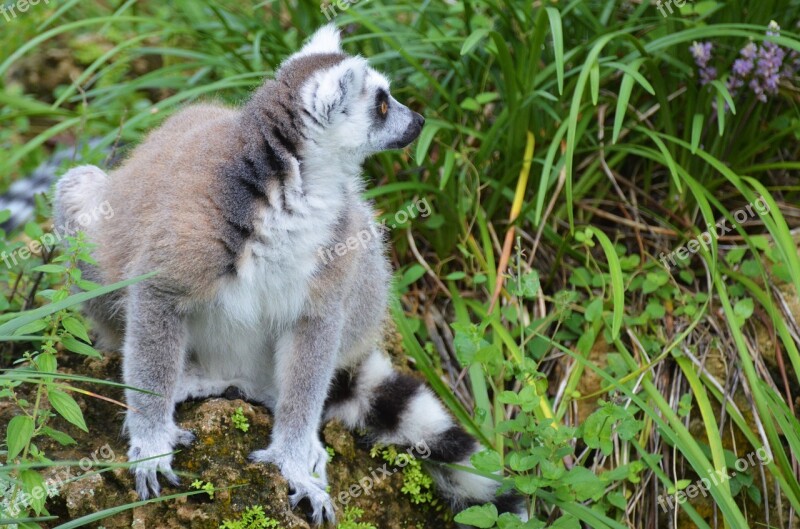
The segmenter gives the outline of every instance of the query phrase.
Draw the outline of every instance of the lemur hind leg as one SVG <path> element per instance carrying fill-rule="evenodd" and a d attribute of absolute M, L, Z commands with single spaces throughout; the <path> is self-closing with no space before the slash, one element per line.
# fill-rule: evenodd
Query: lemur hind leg
<path fill-rule="evenodd" d="M 358 367 L 350 371 L 338 371 L 326 405 L 326 420 L 338 419 L 351 429 L 366 431 L 370 442 L 395 445 L 400 449 L 413 449 L 411 454 L 421 459 L 470 467 L 470 456 L 481 449 L 480 445 L 456 423 L 439 400 L 425 384 L 416 378 L 394 370 L 389 359 L 383 352 L 375 351 Z M 527 520 L 527 513 L 522 497 L 508 493 L 497 496 L 500 483 L 495 480 L 445 466 L 432 464 L 426 467 L 434 479 L 441 495 L 445 497 L 456 511 L 470 506 L 493 502 L 500 512 L 513 512 Z"/>

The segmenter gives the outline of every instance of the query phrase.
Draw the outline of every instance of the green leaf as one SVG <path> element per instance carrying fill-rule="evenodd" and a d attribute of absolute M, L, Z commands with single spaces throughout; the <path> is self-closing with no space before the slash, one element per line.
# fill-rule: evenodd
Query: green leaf
<path fill-rule="evenodd" d="M 96 358 L 102 358 L 102 355 L 91 346 L 71 336 L 64 336 L 61 341 L 62 345 L 68 350 L 83 355 Z"/>
<path fill-rule="evenodd" d="M 544 527 L 544 523 L 535 520 L 527 522 L 521 521 L 517 515 L 510 513 L 503 513 L 498 517 L 497 526 L 500 529 L 539 529 Z"/>
<path fill-rule="evenodd" d="M 590 68 L 590 91 L 593 105 L 597 106 L 599 99 L 600 71 L 600 66 L 599 61 L 595 60 L 592 64 Z"/>
<path fill-rule="evenodd" d="M 37 370 L 41 373 L 56 373 L 57 369 L 57 363 L 55 355 L 51 353 L 42 353 L 35 358 L 35 362 Z"/>
<path fill-rule="evenodd" d="M 488 529 L 494 526 L 498 518 L 498 512 L 496 506 L 492 504 L 478 506 L 473 506 L 461 512 L 454 518 L 456 522 L 484 529 Z"/>
<path fill-rule="evenodd" d="M 575 495 L 577 500 L 581 502 L 592 499 L 597 500 L 602 496 L 605 490 L 605 483 L 596 475 L 590 470 L 584 467 L 576 466 L 571 470 L 562 478 L 562 482 L 569 485 Z"/>
<path fill-rule="evenodd" d="M 41 319 L 29 323 L 15 330 L 14 335 L 25 335 L 34 334 L 48 327 L 48 323 Z"/>
<path fill-rule="evenodd" d="M 627 110 L 634 83 L 637 82 L 647 91 L 652 95 L 656 95 L 652 86 L 638 71 L 640 67 L 644 62 L 645 58 L 641 58 L 634 61 L 629 65 L 615 62 L 608 65 L 619 67 L 625 72 L 622 79 L 618 97 L 612 138 L 612 142 L 616 144 L 618 140 Z"/>
<path fill-rule="evenodd" d="M 480 111 L 481 107 L 475 99 L 471 97 L 467 97 L 460 105 L 462 109 L 472 111 L 476 111 L 474 112 Z"/>
<path fill-rule="evenodd" d="M 71 317 L 67 317 L 62 320 L 62 326 L 72 335 L 77 337 L 86 342 L 91 342 L 87 332 L 85 327 L 77 318 Z"/>
<path fill-rule="evenodd" d="M 41 265 L 34 268 L 33 269 L 34 272 L 40 272 L 47 273 L 60 274 L 65 273 L 67 269 L 61 265 L 49 264 Z"/>
<path fill-rule="evenodd" d="M 691 153 L 695 155 L 700 144 L 704 123 L 704 115 L 699 113 L 694 115 L 692 124 L 691 145 Z"/>
<path fill-rule="evenodd" d="M 664 317 L 666 313 L 665 307 L 661 303 L 655 302 L 649 302 L 646 308 L 647 314 L 652 318 L 656 319 L 660 319 Z"/>
<path fill-rule="evenodd" d="M 415 263 L 408 268 L 397 281 L 397 288 L 401 290 L 412 284 L 425 275 L 426 271 L 422 265 Z"/>
<path fill-rule="evenodd" d="M 574 516 L 570 514 L 564 514 L 551 525 L 549 529 L 581 529 L 582 525 L 578 519 Z"/>
<path fill-rule="evenodd" d="M 647 274 L 644 282 L 642 286 L 643 292 L 645 294 L 649 294 L 654 292 L 667 283 L 669 279 L 667 275 L 663 273 L 657 272 L 652 272 Z"/>
<path fill-rule="evenodd" d="M 472 455 L 470 459 L 475 469 L 484 472 L 493 473 L 502 470 L 502 467 L 500 455 L 493 449 L 486 449 Z"/>
<path fill-rule="evenodd" d="M 743 320 L 747 319 L 753 314 L 754 308 L 754 302 L 752 298 L 745 298 L 737 301 L 734 307 L 734 312 L 737 316 Z"/>
<path fill-rule="evenodd" d="M 527 299 L 535 299 L 540 289 L 540 281 L 538 272 L 531 270 L 520 277 L 518 282 L 514 281 L 509 282 L 508 287 L 509 291 L 514 295 Z"/>
<path fill-rule="evenodd" d="M 553 40 L 554 54 L 559 94 L 563 94 L 564 88 L 564 54 L 563 31 L 561 15 L 558 9 L 554 7 L 547 7 L 546 10 L 549 20 Z"/>
<path fill-rule="evenodd" d="M 34 222 L 29 222 L 25 224 L 23 231 L 32 239 L 36 240 L 40 239 L 44 234 L 42 227 L 38 224 Z"/>
<path fill-rule="evenodd" d="M 468 54 L 484 39 L 488 36 L 490 30 L 482 28 L 473 32 L 470 36 L 465 39 L 460 52 L 461 56 L 464 56 Z"/>
<path fill-rule="evenodd" d="M 734 248 L 725 255 L 725 259 L 728 264 L 732 266 L 739 263 L 743 258 L 747 252 L 747 248 Z"/>
<path fill-rule="evenodd" d="M 73 445 L 77 443 L 72 437 L 65 433 L 47 426 L 42 427 L 42 433 L 47 436 L 51 438 L 63 446 Z"/>
<path fill-rule="evenodd" d="M 621 493 L 616 491 L 612 491 L 605 497 L 611 505 L 621 510 L 625 510 L 627 507 L 627 502 L 624 495 Z"/>
<path fill-rule="evenodd" d="M 612 339 L 616 339 L 620 333 L 624 317 L 625 301 L 624 295 L 625 291 L 624 282 L 620 262 L 612 242 L 604 232 L 592 226 L 591 229 L 599 241 L 607 259 L 611 276 L 613 303 L 612 326 L 611 331 Z"/>
<path fill-rule="evenodd" d="M 593 322 L 598 320 L 602 314 L 603 306 L 603 300 L 600 298 L 594 298 L 589 304 L 586 308 L 585 315 L 585 319 L 589 322 Z"/>
<path fill-rule="evenodd" d="M 83 416 L 82 412 L 76 401 L 70 395 L 63 391 L 52 388 L 48 390 L 48 399 L 55 410 L 65 419 L 85 432 L 88 432 Z"/>
<path fill-rule="evenodd" d="M 26 416 L 15 416 L 9 422 L 6 435 L 6 441 L 8 448 L 7 460 L 11 460 L 17 456 L 31 440 L 34 430 L 34 422 L 32 417 Z"/>
<path fill-rule="evenodd" d="M 20 479 L 23 483 L 23 487 L 29 499 L 30 505 L 34 510 L 38 516 L 44 509 L 45 502 L 47 498 L 47 488 L 43 478 L 38 472 L 31 470 L 22 470 L 20 473 Z"/>
<path fill-rule="evenodd" d="M 437 133 L 442 127 L 440 124 L 430 121 L 429 121 L 423 129 L 417 141 L 415 160 L 418 165 L 422 165 L 425 161 L 429 149 Z"/>

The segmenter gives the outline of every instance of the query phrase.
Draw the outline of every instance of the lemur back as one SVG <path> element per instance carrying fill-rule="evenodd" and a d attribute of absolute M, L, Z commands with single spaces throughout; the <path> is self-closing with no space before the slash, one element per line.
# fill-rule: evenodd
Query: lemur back
<path fill-rule="evenodd" d="M 372 153 L 408 146 L 420 133 L 424 119 L 391 97 L 387 78 L 370 68 L 364 59 L 342 53 L 338 32 L 330 26 L 320 29 L 302 50 L 289 58 L 241 109 L 205 104 L 186 107 L 149 135 L 120 168 L 108 175 L 90 165 L 73 169 L 56 185 L 56 223 L 65 225 L 98 198 L 109 202 L 115 215 L 85 230 L 96 246 L 97 267 L 86 267 L 87 277 L 106 284 L 158 270 L 158 275 L 91 304 L 86 308 L 107 340 L 122 339 L 124 383 L 150 392 L 127 391 L 126 427 L 138 493 L 143 499 L 160 492 L 158 473 L 176 485 L 170 453 L 178 445 L 190 444 L 194 435 L 175 424 L 175 404 L 186 399 L 222 395 L 231 385 L 273 410 L 275 421 L 269 448 L 251 453 L 251 460 L 277 465 L 293 490 L 291 505 L 308 498 L 314 523 L 334 519 L 334 505 L 326 490 L 326 454 L 318 434 L 324 420 L 338 419 L 351 428 L 365 431 L 372 442 L 429 447 L 434 460 L 465 465 L 480 446 L 457 425 L 431 391 L 415 378 L 396 373 L 379 345 L 391 279 L 382 238 L 376 236 L 332 259 L 323 259 L 321 249 L 334 247 L 366 231 L 377 233 L 373 208 L 362 197 L 361 163 Z M 441 466 L 430 467 L 441 491 L 457 507 L 492 501 L 502 510 L 525 514 L 520 497 L 496 494 L 500 481 Z"/>

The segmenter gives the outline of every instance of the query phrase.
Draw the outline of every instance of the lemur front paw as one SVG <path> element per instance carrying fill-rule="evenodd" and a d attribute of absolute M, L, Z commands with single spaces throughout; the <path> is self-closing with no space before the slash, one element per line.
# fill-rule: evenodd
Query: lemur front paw
<path fill-rule="evenodd" d="M 309 457 L 303 458 L 284 450 L 273 447 L 263 450 L 254 451 L 248 458 L 252 461 L 262 463 L 271 463 L 278 467 L 292 491 L 289 496 L 290 504 L 293 510 L 304 499 L 308 499 L 312 510 L 310 516 L 312 522 L 316 525 L 320 525 L 324 522 L 335 524 L 335 510 L 331 499 L 327 491 L 326 466 L 328 455 L 321 443 L 317 440 L 310 449 Z"/>
<path fill-rule="evenodd" d="M 175 428 L 168 434 L 161 433 L 149 436 L 131 436 L 128 460 L 134 463 L 130 471 L 135 475 L 136 490 L 141 500 L 145 500 L 151 497 L 156 497 L 160 495 L 160 485 L 158 479 L 158 472 L 161 472 L 165 479 L 175 487 L 181 482 L 171 467 L 175 446 L 189 446 L 195 439 L 194 434 L 184 429 Z"/>

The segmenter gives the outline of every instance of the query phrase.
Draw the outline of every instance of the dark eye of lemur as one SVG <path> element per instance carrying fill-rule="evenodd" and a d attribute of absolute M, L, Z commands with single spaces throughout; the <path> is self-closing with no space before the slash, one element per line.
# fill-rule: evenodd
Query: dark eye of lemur
<path fill-rule="evenodd" d="M 389 108 L 388 94 L 382 90 L 377 94 L 377 109 L 379 117 L 384 119 L 388 116 Z"/>

